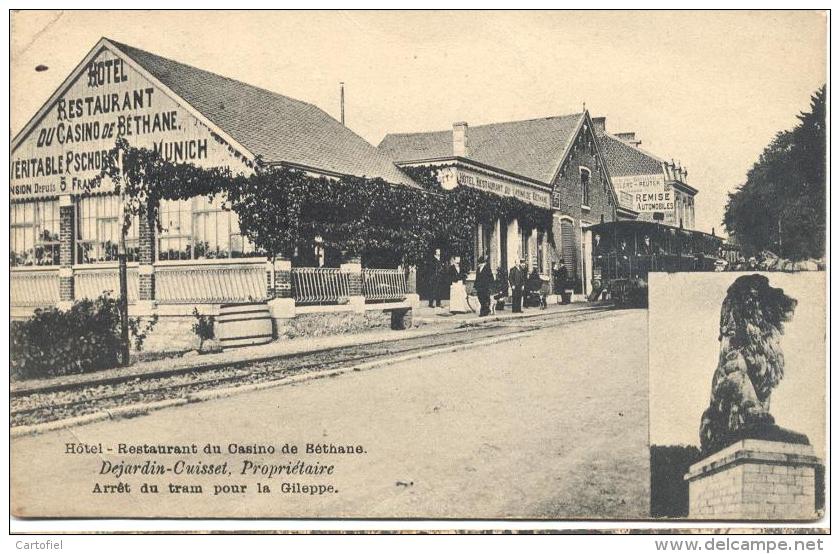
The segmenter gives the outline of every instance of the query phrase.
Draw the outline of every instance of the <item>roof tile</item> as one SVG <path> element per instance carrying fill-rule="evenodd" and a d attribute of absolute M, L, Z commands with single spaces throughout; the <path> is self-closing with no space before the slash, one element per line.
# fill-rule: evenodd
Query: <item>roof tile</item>
<path fill-rule="evenodd" d="M 610 173 L 613 176 L 642 175 L 650 175 L 662 173 L 662 160 L 607 133 L 598 133 L 600 147 Z"/>
<path fill-rule="evenodd" d="M 547 184 L 551 182 L 567 146 L 572 140 L 584 113 L 573 114 L 528 120 L 469 126 L 467 139 L 468 159 Z M 452 130 L 447 131 L 388 134 L 377 147 L 395 162 L 407 162 L 449 157 L 453 157 Z"/>
<path fill-rule="evenodd" d="M 418 186 L 376 148 L 316 106 L 156 55 L 109 39 L 112 44 L 143 67 L 153 76 L 255 155 L 261 156 L 266 163 L 284 162 L 340 174 L 381 178 L 391 183 Z"/>

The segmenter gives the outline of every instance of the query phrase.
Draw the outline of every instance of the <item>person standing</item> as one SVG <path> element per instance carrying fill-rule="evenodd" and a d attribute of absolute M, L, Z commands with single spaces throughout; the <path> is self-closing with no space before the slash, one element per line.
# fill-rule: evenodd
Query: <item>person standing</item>
<path fill-rule="evenodd" d="M 449 309 L 450 313 L 467 313 L 470 309 L 467 303 L 467 296 L 464 281 L 466 275 L 461 264 L 460 257 L 455 256 L 448 268 L 447 274 L 449 285 Z"/>
<path fill-rule="evenodd" d="M 512 267 L 509 273 L 509 280 L 512 291 L 512 313 L 522 313 L 522 302 L 524 289 L 527 278 L 527 272 L 524 259 L 519 259 L 519 265 Z"/>
<path fill-rule="evenodd" d="M 478 260 L 478 265 L 474 287 L 478 297 L 480 305 L 479 317 L 483 317 L 489 315 L 490 311 L 490 297 L 494 282 L 494 276 L 489 264 L 484 256 L 480 256 Z"/>
<path fill-rule="evenodd" d="M 569 304 L 570 300 L 569 296 L 566 292 L 566 288 L 568 283 L 568 270 L 563 259 L 559 259 L 559 266 L 556 267 L 553 272 L 554 287 L 555 293 L 560 295 L 562 304 Z"/>
<path fill-rule="evenodd" d="M 530 302 L 534 302 L 540 309 L 545 309 L 546 305 L 545 296 L 542 291 L 543 286 L 543 282 L 538 270 L 535 266 L 532 271 L 527 280 L 527 287 L 526 306 L 530 300 Z"/>
<path fill-rule="evenodd" d="M 466 278 L 466 273 L 463 269 L 460 258 L 459 256 L 454 256 L 448 268 L 448 278 L 449 284 L 457 283 L 462 281 Z"/>
<path fill-rule="evenodd" d="M 509 285 L 508 278 L 508 274 L 502 266 L 499 266 L 496 271 L 495 291 L 494 300 L 496 304 L 495 310 L 503 310 L 508 296 Z"/>
<path fill-rule="evenodd" d="M 441 307 L 441 296 L 444 267 L 441 258 L 441 251 L 438 247 L 434 252 L 434 254 L 428 265 L 429 287 L 429 296 L 428 305 L 430 308 L 435 307 Z"/>

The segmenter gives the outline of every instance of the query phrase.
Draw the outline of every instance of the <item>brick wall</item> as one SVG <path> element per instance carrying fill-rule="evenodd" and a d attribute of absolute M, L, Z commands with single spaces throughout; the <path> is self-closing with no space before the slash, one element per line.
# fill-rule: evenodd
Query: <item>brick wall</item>
<path fill-rule="evenodd" d="M 565 165 L 565 169 L 556 178 L 553 184 L 552 205 L 556 214 L 573 218 L 575 230 L 574 238 L 577 252 L 576 267 L 569 267 L 569 273 L 578 276 L 582 274 L 582 262 L 580 254 L 580 230 L 582 221 L 584 225 L 600 223 L 602 215 L 605 222 L 613 221 L 615 217 L 615 209 L 609 184 L 604 178 L 602 171 L 603 161 L 591 145 L 595 140 L 588 128 L 579 134 L 575 141 L 575 145 Z M 590 189 L 588 209 L 583 207 L 583 202 L 580 167 L 589 168 L 590 178 Z M 560 246 L 561 233 L 559 219 L 555 216 L 554 227 L 554 247 L 549 259 L 556 261 L 562 257 Z"/>
<path fill-rule="evenodd" d="M 138 243 L 139 272 L 138 277 L 139 289 L 138 300 L 155 300 L 155 284 L 154 265 L 155 259 L 156 225 L 154 218 L 154 211 L 145 210 L 140 215 L 139 220 Z"/>
<path fill-rule="evenodd" d="M 147 210 L 139 216 L 138 251 L 140 264 L 146 264 L 150 265 L 154 263 L 155 259 L 156 237 L 156 224 L 154 220 L 154 215 L 150 215 Z"/>
<path fill-rule="evenodd" d="M 773 520 L 788 519 L 809 519 L 815 516 L 815 480 L 813 467 L 772 465 L 760 463 L 748 463 L 720 471 L 690 485 L 689 512 L 691 517 L 708 518 L 765 519 Z"/>
<path fill-rule="evenodd" d="M 726 449 L 693 466 L 689 474 L 689 517 L 703 519 L 807 520 L 814 519 L 816 515 L 815 498 L 815 465 L 818 461 L 812 455 L 812 450 L 810 446 L 754 441 L 751 445 L 737 444 L 735 449 Z"/>
<path fill-rule="evenodd" d="M 74 281 L 71 268 L 73 264 L 74 258 L 75 230 L 75 205 L 71 197 L 67 196 L 60 199 L 59 217 L 60 261 L 59 292 L 59 299 L 65 302 L 73 300 L 75 295 L 74 286 Z"/>

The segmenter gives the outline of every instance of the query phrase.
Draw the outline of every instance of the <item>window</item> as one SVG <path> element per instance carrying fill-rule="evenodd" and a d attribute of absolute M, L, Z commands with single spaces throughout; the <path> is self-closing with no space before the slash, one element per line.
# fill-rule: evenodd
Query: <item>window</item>
<path fill-rule="evenodd" d="M 524 259 L 529 267 L 531 264 L 530 251 L 529 244 L 531 235 L 530 230 L 520 227 L 520 259 Z"/>
<path fill-rule="evenodd" d="M 119 197 L 115 195 L 80 198 L 77 207 L 77 263 L 86 264 L 117 261 L 121 227 L 119 219 Z M 126 261 L 138 261 L 138 240 L 139 224 L 138 219 L 135 215 L 126 234 Z"/>
<path fill-rule="evenodd" d="M 159 210 L 159 215 L 161 226 L 158 254 L 160 260 L 188 260 L 192 258 L 192 223 L 191 200 L 174 200 L 172 201 L 162 201 Z"/>
<path fill-rule="evenodd" d="M 545 266 L 545 231 L 538 231 L 537 238 L 537 243 L 536 247 L 537 251 L 537 263 L 536 267 L 540 273 L 546 273 L 547 269 Z"/>
<path fill-rule="evenodd" d="M 580 168 L 580 174 L 582 197 L 582 205 L 587 207 L 590 206 L 590 171 L 586 168 Z"/>
<path fill-rule="evenodd" d="M 58 200 L 38 201 L 11 204 L 10 213 L 10 266 L 59 265 L 60 261 L 59 233 L 60 227 L 60 222 Z"/>
<path fill-rule="evenodd" d="M 204 197 L 198 197 L 188 200 L 162 201 L 159 212 L 162 229 L 159 241 L 159 260 L 221 259 L 245 257 L 256 254 L 254 246 L 241 232 L 237 215 L 225 208 L 223 202 L 216 197 L 211 201 Z"/>
<path fill-rule="evenodd" d="M 488 258 L 488 262 L 491 262 L 490 257 L 492 254 L 492 247 L 491 249 L 493 226 L 486 223 L 484 224 L 478 224 L 475 230 L 475 247 L 473 259 L 473 269 L 477 270 L 478 266 L 478 258 L 481 256 L 485 256 Z"/>

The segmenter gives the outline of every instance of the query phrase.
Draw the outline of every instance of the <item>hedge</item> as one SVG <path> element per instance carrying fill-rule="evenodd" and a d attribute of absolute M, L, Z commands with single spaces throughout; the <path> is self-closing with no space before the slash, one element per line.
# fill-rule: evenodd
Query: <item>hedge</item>
<path fill-rule="evenodd" d="M 12 379 L 40 378 L 75 373 L 84 373 L 114 367 L 119 364 L 120 342 L 118 302 L 105 294 L 95 300 L 83 300 L 76 302 L 67 312 L 54 308 L 40 309 L 27 321 L 12 323 L 10 333 L 11 364 L 10 371 Z"/>

